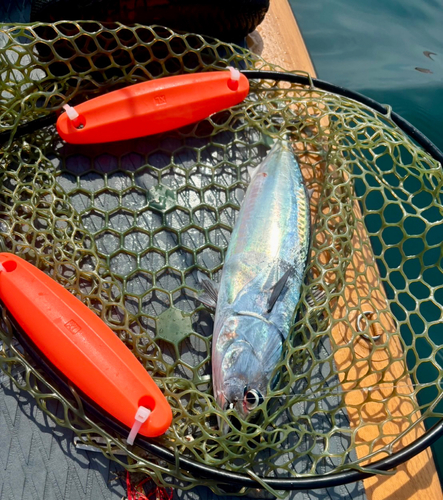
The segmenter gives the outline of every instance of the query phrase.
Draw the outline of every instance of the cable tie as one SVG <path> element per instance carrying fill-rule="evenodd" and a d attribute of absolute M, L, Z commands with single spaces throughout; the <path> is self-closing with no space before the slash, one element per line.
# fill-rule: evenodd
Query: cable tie
<path fill-rule="evenodd" d="M 231 67 L 229 67 L 229 69 L 231 76 L 230 80 L 228 82 L 228 86 L 232 91 L 236 91 L 238 89 L 240 80 L 241 73 L 238 69 Z"/>
<path fill-rule="evenodd" d="M 69 105 L 70 104 L 66 104 L 62 107 L 64 108 L 67 114 L 69 119 L 72 121 L 73 121 L 80 116 L 79 115 L 75 108 Z"/>
<path fill-rule="evenodd" d="M 142 425 L 142 424 L 146 422 L 151 413 L 151 410 L 143 406 L 140 406 L 137 411 L 135 416 L 135 420 L 127 439 L 127 443 L 130 445 L 133 445 L 135 439 Z"/>
<path fill-rule="evenodd" d="M 63 105 L 63 110 L 64 108 L 69 119 L 72 123 L 74 127 L 78 128 L 82 128 L 81 125 L 81 119 L 79 113 L 75 110 L 76 109 L 68 104 L 64 104 L 66 105 Z"/>

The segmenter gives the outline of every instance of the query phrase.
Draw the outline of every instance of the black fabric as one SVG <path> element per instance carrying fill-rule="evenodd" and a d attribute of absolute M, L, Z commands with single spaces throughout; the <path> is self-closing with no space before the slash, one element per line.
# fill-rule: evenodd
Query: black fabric
<path fill-rule="evenodd" d="M 64 19 L 73 20 L 95 20 L 103 22 L 120 22 L 127 25 L 138 24 L 150 25 L 155 24 L 162 25 L 178 31 L 190 32 L 208 35 L 225 41 L 236 42 L 241 40 L 261 23 L 269 7 L 269 0 L 165 0 L 161 1 L 157 0 L 32 0 L 31 21 L 53 22 Z"/>

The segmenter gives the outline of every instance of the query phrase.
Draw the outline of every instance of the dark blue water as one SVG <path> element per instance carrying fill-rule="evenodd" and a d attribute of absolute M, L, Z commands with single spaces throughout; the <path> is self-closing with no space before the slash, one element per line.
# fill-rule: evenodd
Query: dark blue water
<path fill-rule="evenodd" d="M 390 104 L 394 110 L 412 123 L 443 151 L 443 0 L 374 0 L 367 2 L 352 0 L 290 0 L 319 77 L 367 95 L 383 103 Z M 424 52 L 436 53 L 428 56 Z"/>
<path fill-rule="evenodd" d="M 382 103 L 391 105 L 394 110 L 409 121 L 443 150 L 443 0 L 374 0 L 367 2 L 352 0 L 290 0 L 319 78 L 362 93 Z M 443 444 L 440 440 L 432 449 L 441 481 L 443 478 Z M 435 373 L 421 373 L 422 382 L 435 381 Z M 442 285 L 441 270 L 436 269 L 437 282 L 433 285 Z M 402 332 L 407 343 L 411 332 Z M 438 325 L 440 339 L 443 326 Z M 430 353 L 421 352 L 422 359 Z"/>

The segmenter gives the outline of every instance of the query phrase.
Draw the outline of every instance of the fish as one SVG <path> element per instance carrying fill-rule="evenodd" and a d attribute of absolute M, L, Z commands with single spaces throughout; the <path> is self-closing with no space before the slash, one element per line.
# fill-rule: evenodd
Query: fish
<path fill-rule="evenodd" d="M 416 70 L 420 72 L 428 74 L 432 74 L 433 73 L 430 69 L 418 67 L 415 67 L 415 71 Z"/>
<path fill-rule="evenodd" d="M 235 224 L 233 228 L 224 263 L 220 283 L 218 287 L 207 279 L 202 281 L 207 303 L 215 306 L 215 313 L 212 346 L 212 380 L 215 399 L 220 408 L 224 410 L 234 409 L 244 419 L 265 400 L 273 372 L 282 356 L 283 344 L 289 333 L 295 308 L 299 299 L 310 246 L 310 197 L 305 186 L 301 170 L 288 140 L 277 140 L 265 159 L 254 171 Z"/>
<path fill-rule="evenodd" d="M 423 54 L 427 57 L 433 61 L 435 60 L 430 56 L 434 55 L 436 55 L 438 54 L 428 51 L 424 51 Z"/>

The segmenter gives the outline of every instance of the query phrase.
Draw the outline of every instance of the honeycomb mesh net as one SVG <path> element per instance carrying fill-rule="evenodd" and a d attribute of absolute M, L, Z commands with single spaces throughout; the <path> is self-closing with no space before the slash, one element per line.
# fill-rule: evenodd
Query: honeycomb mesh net
<path fill-rule="evenodd" d="M 52 126 L 41 127 L 23 137 L 13 137 L 17 127 L 59 110 L 68 101 L 72 104 L 135 82 L 181 73 L 222 69 L 231 64 L 242 69 L 276 69 L 248 51 L 196 35 L 179 35 L 165 28 L 66 22 L 3 27 L 0 38 L 1 88 L 1 129 L 11 137 L 2 147 L 0 174 L 0 250 L 19 255 L 53 277 L 98 314 L 134 353 L 162 389 L 173 409 L 173 424 L 165 435 L 154 441 L 176 454 L 216 468 L 280 478 L 310 476 L 351 469 L 369 468 L 375 460 L 391 455 L 423 432 L 423 423 L 441 415 L 441 359 L 439 333 L 443 302 L 441 166 L 386 117 L 353 100 L 309 86 L 259 79 L 251 81 L 251 92 L 242 104 L 188 127 L 160 135 L 117 143 L 80 146 L 63 143 Z M 249 180 L 248 167 L 256 167 L 265 158 L 273 140 L 290 136 L 311 197 L 312 245 L 301 295 L 281 361 L 275 369 L 279 381 L 248 421 L 230 419 L 233 410 L 221 411 L 214 401 L 211 382 L 212 315 L 198 300 L 200 271 L 218 282 L 231 233 Z M 74 430 L 85 442 L 94 445 L 96 436 L 104 438 L 103 453 L 129 470 L 148 474 L 160 485 L 187 488 L 203 483 L 219 494 L 224 488 L 219 482 L 197 477 L 136 447 L 127 447 L 126 441 L 86 413 L 74 387 L 67 394 L 36 365 L 16 341 L 8 313 L 3 309 L 1 324 L 1 369 L 22 389 L 32 394 L 41 409 L 60 425 Z M 227 435 L 220 431 L 217 417 L 231 427 Z"/>

